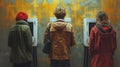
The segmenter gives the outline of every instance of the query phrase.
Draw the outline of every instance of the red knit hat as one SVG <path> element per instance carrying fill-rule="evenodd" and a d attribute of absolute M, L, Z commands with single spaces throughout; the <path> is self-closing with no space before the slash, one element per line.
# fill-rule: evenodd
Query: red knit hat
<path fill-rule="evenodd" d="M 27 14 L 23 12 L 19 12 L 16 16 L 16 21 L 21 20 L 27 20 L 28 19 L 28 15 Z"/>

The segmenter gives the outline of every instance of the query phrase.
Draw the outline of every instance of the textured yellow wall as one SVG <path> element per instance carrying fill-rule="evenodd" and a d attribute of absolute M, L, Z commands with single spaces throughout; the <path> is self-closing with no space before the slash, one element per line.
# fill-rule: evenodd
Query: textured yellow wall
<path fill-rule="evenodd" d="M 113 24 L 114 22 L 115 24 L 115 20 L 119 20 L 120 16 L 120 9 L 118 9 L 120 6 L 116 4 L 119 3 L 120 3 L 120 0 L 97 0 L 89 2 L 87 2 L 91 0 L 70 0 L 66 1 L 62 0 L 49 0 L 52 2 L 50 2 L 47 0 L 42 0 L 39 2 L 38 2 L 39 0 L 0 0 L 0 19 L 1 19 L 0 21 L 4 22 L 4 20 L 6 20 L 6 24 L 0 23 L 0 29 L 4 26 L 9 27 L 14 21 L 15 23 L 14 17 L 15 19 L 15 15 L 20 11 L 23 11 L 27 13 L 28 13 L 29 17 L 37 17 L 39 20 L 40 21 L 44 18 L 42 17 L 46 17 L 47 21 L 49 21 L 49 17 L 52 16 L 54 16 L 53 13 L 56 6 L 60 5 L 66 7 L 64 8 L 68 7 L 70 8 L 66 10 L 67 12 L 67 17 L 71 17 L 73 21 L 74 26 L 82 26 L 83 18 L 87 17 L 94 18 L 97 12 L 101 10 L 102 10 L 106 11 L 109 16 L 109 17 Z M 83 2 L 83 5 L 80 4 Z"/>

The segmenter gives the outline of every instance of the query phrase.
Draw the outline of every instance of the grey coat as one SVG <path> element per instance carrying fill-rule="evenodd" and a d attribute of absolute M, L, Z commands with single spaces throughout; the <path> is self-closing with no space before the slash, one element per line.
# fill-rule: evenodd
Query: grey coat
<path fill-rule="evenodd" d="M 29 27 L 27 22 L 22 20 L 18 21 L 17 21 L 16 25 L 10 28 L 9 32 L 8 41 L 8 45 L 11 49 L 10 57 L 10 61 L 13 63 L 24 63 L 30 61 L 32 61 L 32 35 Z"/>

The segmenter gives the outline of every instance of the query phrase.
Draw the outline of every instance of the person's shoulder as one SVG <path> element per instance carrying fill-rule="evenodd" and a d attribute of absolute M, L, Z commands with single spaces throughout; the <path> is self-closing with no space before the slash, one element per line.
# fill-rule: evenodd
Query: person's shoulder
<path fill-rule="evenodd" d="M 111 25 L 109 25 L 109 27 L 112 31 L 116 33 L 116 29 L 115 26 Z"/>
<path fill-rule="evenodd" d="M 29 28 L 29 25 L 22 25 L 21 27 L 25 28 Z"/>
<path fill-rule="evenodd" d="M 96 26 L 95 24 L 92 28 L 91 26 L 91 30 L 95 29 L 96 27 Z M 90 27 L 89 26 L 89 28 L 90 28 Z"/>
<path fill-rule="evenodd" d="M 17 25 L 12 25 L 9 29 L 9 31 L 11 31 L 15 30 L 16 26 Z"/>
<path fill-rule="evenodd" d="M 98 31 L 97 26 L 95 24 L 91 29 L 91 31 L 95 31 L 93 32 Z"/>
<path fill-rule="evenodd" d="M 68 26 L 72 27 L 72 24 L 71 23 L 67 23 Z"/>
<path fill-rule="evenodd" d="M 112 26 L 113 33 L 114 31 L 116 34 L 116 28 Z"/>
<path fill-rule="evenodd" d="M 50 22 L 46 24 L 48 25 L 46 26 L 47 28 L 53 23 Z"/>
<path fill-rule="evenodd" d="M 21 31 L 25 31 L 31 28 L 30 27 L 29 25 L 16 25 L 16 29 L 17 27 L 22 29 L 21 30 Z"/>
<path fill-rule="evenodd" d="M 70 23 L 65 23 L 67 24 L 66 27 L 68 28 L 72 28 L 72 24 Z"/>
<path fill-rule="evenodd" d="M 29 25 L 24 25 L 20 27 L 22 28 L 22 31 L 28 31 L 30 29 Z"/>
<path fill-rule="evenodd" d="M 73 28 L 71 23 L 64 22 L 66 23 L 66 27 L 65 30 L 71 32 L 73 31 Z"/>

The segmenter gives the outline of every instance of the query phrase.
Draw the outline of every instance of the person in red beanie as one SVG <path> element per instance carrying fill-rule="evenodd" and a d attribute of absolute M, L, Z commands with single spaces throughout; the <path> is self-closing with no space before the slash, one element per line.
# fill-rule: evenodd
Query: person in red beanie
<path fill-rule="evenodd" d="M 96 20 L 97 20 L 97 24 L 91 29 L 90 35 L 89 46 L 89 50 L 91 58 L 91 67 L 114 67 L 114 58 L 113 60 L 114 53 L 117 47 L 116 42 L 116 33 L 115 29 L 111 26 L 108 20 L 108 17 L 106 13 L 102 11 L 98 12 Z"/>
<path fill-rule="evenodd" d="M 29 26 L 27 22 L 28 16 L 27 14 L 23 12 L 19 12 L 16 16 L 16 23 L 17 21 L 16 25 L 12 26 L 9 31 L 8 41 L 8 45 L 11 49 L 10 57 L 10 61 L 13 63 L 13 67 L 30 67 L 31 66 L 32 58 L 32 37 L 31 32 Z"/>

